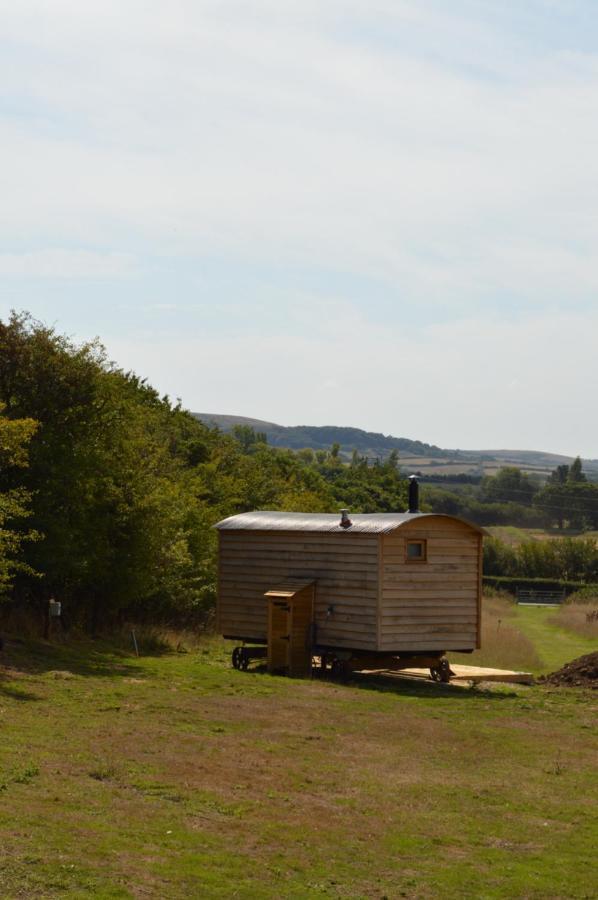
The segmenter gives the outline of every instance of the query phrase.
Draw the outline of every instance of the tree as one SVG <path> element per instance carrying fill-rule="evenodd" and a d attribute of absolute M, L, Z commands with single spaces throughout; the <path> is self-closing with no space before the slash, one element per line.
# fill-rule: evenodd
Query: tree
<path fill-rule="evenodd" d="M 556 467 L 550 475 L 548 479 L 548 484 L 564 484 L 568 480 L 569 472 L 569 465 L 565 464 Z"/>
<path fill-rule="evenodd" d="M 20 556 L 21 547 L 24 541 L 34 539 L 38 537 L 34 531 L 25 532 L 22 528 L 15 528 L 12 523 L 24 520 L 30 515 L 29 504 L 31 496 L 24 488 L 15 487 L 11 489 L 0 491 L 0 596 L 5 595 L 18 571 L 34 574 L 32 569 L 23 562 Z M 37 424 L 33 419 L 19 419 L 11 421 L 3 413 L 5 406 L 0 403 L 0 472 L 3 476 L 9 468 L 24 469 L 28 463 L 28 445 L 36 430 Z"/>
<path fill-rule="evenodd" d="M 254 451 L 257 445 L 267 443 L 267 436 L 265 432 L 256 432 L 252 426 L 238 424 L 233 427 L 232 432 L 233 437 L 240 443 L 243 448 L 244 452 L 250 453 Z"/>
<path fill-rule="evenodd" d="M 571 483 L 579 483 L 587 481 L 586 475 L 583 472 L 581 457 L 577 456 L 571 465 L 568 472 L 567 481 Z"/>
<path fill-rule="evenodd" d="M 562 530 L 568 513 L 568 495 L 565 483 L 558 481 L 556 477 L 554 481 L 551 479 L 542 490 L 535 495 L 534 500 L 534 504 L 541 513 L 543 517 L 544 523 L 548 526 L 555 524 Z"/>
<path fill-rule="evenodd" d="M 1 473 L 0 488 L 5 491 L 25 490 L 31 498 L 31 524 L 45 539 L 26 547 L 26 563 L 45 577 L 40 584 L 18 579 L 19 594 L 41 605 L 51 591 L 67 602 L 71 617 L 98 623 L 101 614 L 107 618 L 130 610 L 189 609 L 202 601 L 206 578 L 213 580 L 213 540 L 209 528 L 218 512 L 209 510 L 202 499 L 203 481 L 200 473 L 219 438 L 135 376 L 112 367 L 99 343 L 77 346 L 26 315 L 13 315 L 8 323 L 0 323 L 0 399 L 6 403 L 6 413 L 13 421 L 29 415 L 40 423 L 30 443 L 30 467 L 18 478 L 12 469 Z"/>
<path fill-rule="evenodd" d="M 398 468 L 399 460 L 399 454 L 397 450 L 393 449 L 390 454 L 387 460 L 387 464 L 391 469 L 395 470 Z"/>
<path fill-rule="evenodd" d="M 501 503 L 512 502 L 524 505 L 530 505 L 536 490 L 534 484 L 530 481 L 529 476 L 516 467 L 503 467 L 496 475 L 484 478 L 481 485 L 480 495 L 482 502 L 497 502 Z"/>

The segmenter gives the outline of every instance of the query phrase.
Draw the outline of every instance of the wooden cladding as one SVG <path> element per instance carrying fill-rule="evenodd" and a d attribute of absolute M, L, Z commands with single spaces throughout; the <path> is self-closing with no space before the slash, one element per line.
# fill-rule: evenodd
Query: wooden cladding
<path fill-rule="evenodd" d="M 476 529 L 452 517 L 428 515 L 412 519 L 389 534 L 284 531 L 220 530 L 218 623 L 222 635 L 266 642 L 268 634 L 268 602 L 264 594 L 288 578 L 315 582 L 313 603 L 316 641 L 321 646 L 390 652 L 431 651 L 479 647 L 481 582 L 481 536 Z"/>
<path fill-rule="evenodd" d="M 220 633 L 233 637 L 266 640 L 268 620 L 267 605 L 264 594 L 277 584 L 290 577 L 315 581 L 314 615 L 318 642 L 347 648 L 376 649 L 378 582 L 378 535 L 293 532 L 220 531 L 218 619 Z"/>
<path fill-rule="evenodd" d="M 447 517 L 427 517 L 419 521 L 415 520 L 392 534 L 382 537 L 382 559 L 379 650 L 438 649 L 473 649 L 478 646 L 480 573 L 480 535 L 464 523 Z M 409 548 L 423 544 L 423 557 L 414 557 Z"/>
<path fill-rule="evenodd" d="M 271 673 L 288 674 L 292 676 L 306 676 L 311 669 L 311 651 L 314 587 L 312 583 L 293 592 L 270 590 L 266 596 L 268 604 L 268 669 Z"/>

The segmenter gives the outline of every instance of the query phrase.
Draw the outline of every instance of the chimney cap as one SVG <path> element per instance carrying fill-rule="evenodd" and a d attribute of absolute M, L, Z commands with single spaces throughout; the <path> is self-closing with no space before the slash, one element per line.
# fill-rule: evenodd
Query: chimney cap
<path fill-rule="evenodd" d="M 340 509 L 341 518 L 340 523 L 340 527 L 344 528 L 348 528 L 352 526 L 352 522 L 349 516 L 349 509 Z"/>

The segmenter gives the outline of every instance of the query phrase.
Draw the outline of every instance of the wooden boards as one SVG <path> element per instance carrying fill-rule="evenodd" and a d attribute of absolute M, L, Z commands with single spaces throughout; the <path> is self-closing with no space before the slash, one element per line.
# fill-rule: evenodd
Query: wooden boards
<path fill-rule="evenodd" d="M 269 531 L 232 529 L 220 531 L 219 585 L 217 614 L 219 631 L 228 637 L 266 642 L 268 633 L 268 604 L 263 594 L 288 578 L 315 582 L 314 615 L 316 643 L 324 647 L 384 652 L 467 650 L 479 647 L 481 562 L 481 536 L 475 528 L 449 516 L 424 515 L 410 519 L 390 533 L 306 531 Z M 424 551 L 419 559 L 410 558 L 407 542 L 422 543 Z"/>
<path fill-rule="evenodd" d="M 461 665 L 451 663 L 451 669 L 455 674 L 450 680 L 450 685 L 488 682 L 534 684 L 534 676 L 530 673 L 473 666 Z M 400 676 L 431 680 L 429 669 L 419 668 L 410 668 L 391 674 Z"/>
<path fill-rule="evenodd" d="M 266 594 L 268 605 L 268 668 L 271 673 L 282 673 L 300 677 L 308 674 L 311 670 L 312 661 L 311 630 L 313 615 L 314 585 L 313 584 L 298 586 L 296 590 L 280 589 L 269 590 Z"/>
<path fill-rule="evenodd" d="M 376 650 L 377 646 L 378 535 L 297 532 L 220 531 L 220 543 L 218 613 L 218 630 L 225 635 L 262 640 L 267 639 L 267 605 L 264 594 L 276 584 L 290 578 L 313 580 L 316 584 L 314 610 L 318 642 L 351 648 Z"/>
<path fill-rule="evenodd" d="M 459 649 L 473 649 L 478 646 L 480 562 L 479 547 L 481 540 L 479 534 L 463 522 L 446 517 L 431 517 L 413 521 L 382 539 L 381 603 L 380 614 L 380 651 L 419 649 L 440 650 Z M 407 542 L 425 541 L 425 559 L 411 561 L 406 551 Z"/>

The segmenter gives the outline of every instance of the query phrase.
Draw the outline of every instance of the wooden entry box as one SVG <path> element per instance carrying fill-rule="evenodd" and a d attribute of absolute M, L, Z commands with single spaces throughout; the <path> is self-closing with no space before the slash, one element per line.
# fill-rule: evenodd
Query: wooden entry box
<path fill-rule="evenodd" d="M 290 581 L 268 591 L 264 595 L 268 604 L 268 671 L 272 673 L 285 674 L 292 676 L 304 676 L 310 673 L 312 656 L 311 643 L 315 587 L 313 582 L 294 582 Z"/>

